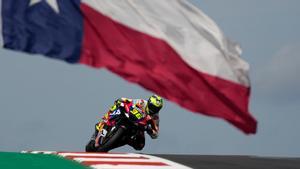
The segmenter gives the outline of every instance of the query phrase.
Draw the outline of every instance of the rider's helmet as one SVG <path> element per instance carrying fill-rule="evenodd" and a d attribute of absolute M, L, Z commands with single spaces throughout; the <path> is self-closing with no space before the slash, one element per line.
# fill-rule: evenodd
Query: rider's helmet
<path fill-rule="evenodd" d="M 150 96 L 147 102 L 146 108 L 146 112 L 150 115 L 157 114 L 163 106 L 163 100 L 160 96 L 156 95 L 152 95 L 151 98 Z"/>

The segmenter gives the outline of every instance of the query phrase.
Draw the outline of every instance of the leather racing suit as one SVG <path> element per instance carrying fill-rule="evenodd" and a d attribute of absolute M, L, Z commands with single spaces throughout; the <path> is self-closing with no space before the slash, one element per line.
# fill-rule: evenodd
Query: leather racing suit
<path fill-rule="evenodd" d="M 131 103 L 136 106 L 146 111 L 147 101 L 143 99 L 136 99 L 120 98 L 116 100 L 115 100 L 114 104 L 109 110 L 95 126 L 95 132 L 91 138 L 91 141 L 95 143 L 95 148 L 102 145 L 101 144 L 102 140 L 106 135 L 110 129 L 114 126 L 114 122 L 111 118 L 110 114 L 116 110 L 122 103 L 125 104 Z M 150 115 L 151 119 L 151 123 L 150 121 L 151 126 L 146 130 L 152 139 L 156 139 L 158 137 L 159 129 L 159 113 L 154 114 Z M 142 150 L 145 144 L 145 138 L 144 131 L 139 131 L 133 138 L 129 140 L 127 144 L 131 146 L 135 149 L 138 150 Z M 88 153 L 90 150 L 85 149 Z"/>

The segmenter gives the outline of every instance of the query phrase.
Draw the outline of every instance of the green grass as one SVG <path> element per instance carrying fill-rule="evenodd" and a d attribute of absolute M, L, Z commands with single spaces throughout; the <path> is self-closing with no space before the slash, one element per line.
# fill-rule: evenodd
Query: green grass
<path fill-rule="evenodd" d="M 65 159 L 65 158 L 57 156 L 58 155 L 44 154 L 34 154 L 6 152 L 0 152 L 0 169 L 86 169 L 89 167 L 86 167 L 74 161 Z"/>

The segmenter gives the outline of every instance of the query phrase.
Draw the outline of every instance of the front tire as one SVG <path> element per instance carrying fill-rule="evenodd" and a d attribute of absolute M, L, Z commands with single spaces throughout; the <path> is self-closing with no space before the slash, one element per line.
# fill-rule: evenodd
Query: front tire
<path fill-rule="evenodd" d="M 85 148 L 86 152 L 96 152 L 95 144 L 95 140 L 90 140 L 90 141 L 86 146 Z"/>
<path fill-rule="evenodd" d="M 114 148 L 118 147 L 119 143 L 120 142 L 122 141 L 122 137 L 125 131 L 125 129 L 121 127 L 120 127 L 116 129 L 108 139 L 107 137 L 107 141 L 104 142 L 97 150 L 97 152 L 107 152 Z"/>

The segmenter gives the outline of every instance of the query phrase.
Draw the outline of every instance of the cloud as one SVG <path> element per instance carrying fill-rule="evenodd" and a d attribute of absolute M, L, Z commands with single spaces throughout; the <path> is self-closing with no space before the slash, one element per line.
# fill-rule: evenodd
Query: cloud
<path fill-rule="evenodd" d="M 280 100 L 289 100 L 292 98 L 298 98 L 300 95 L 300 44 L 295 44 L 293 45 L 287 45 L 283 47 L 266 63 L 264 67 L 257 71 L 256 77 L 254 79 L 254 87 L 260 95 L 263 95 L 269 97 L 276 98 Z"/>

